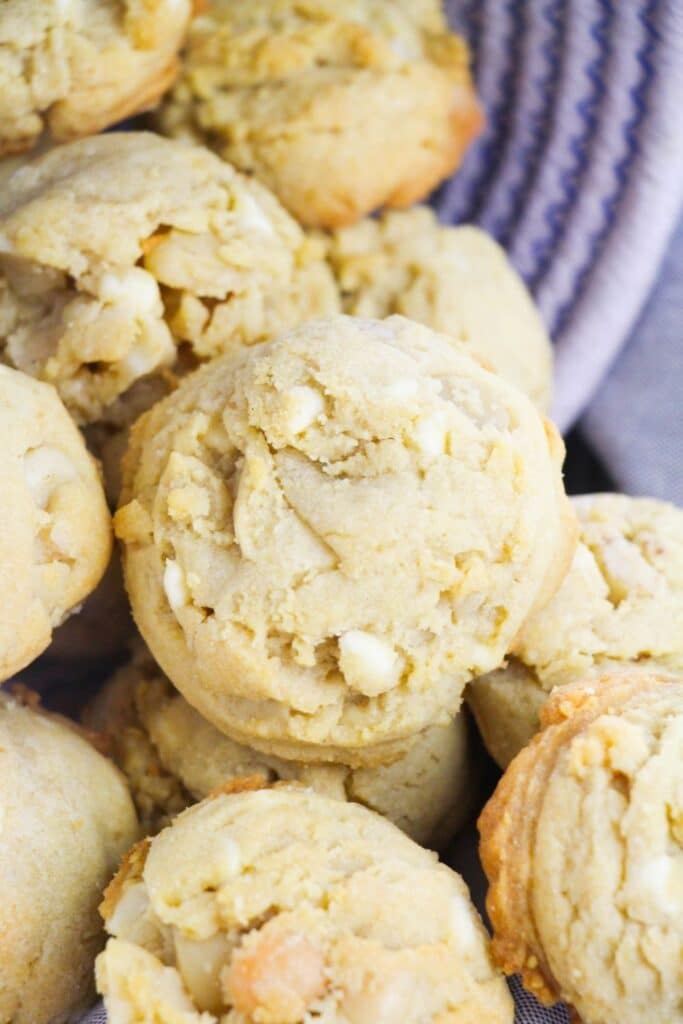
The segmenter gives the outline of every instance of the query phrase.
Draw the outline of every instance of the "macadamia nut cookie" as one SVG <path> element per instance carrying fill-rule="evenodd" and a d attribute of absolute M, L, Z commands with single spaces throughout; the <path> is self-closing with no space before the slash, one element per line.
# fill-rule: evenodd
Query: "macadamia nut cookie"
<path fill-rule="evenodd" d="M 97 980 L 112 1024 L 219 1024 L 299 1024 L 316 1018 L 332 1024 L 425 1024 L 485 1020 L 491 1024 L 512 1024 L 513 1004 L 504 982 L 491 966 L 485 933 L 461 878 L 383 819 L 359 805 L 331 800 L 304 789 L 282 788 L 219 795 L 188 810 L 147 845 L 135 849 L 108 890 L 102 909 L 112 937 L 97 962 Z"/>
<path fill-rule="evenodd" d="M 49 644 L 53 630 L 94 589 L 106 569 L 111 552 L 111 524 L 96 464 L 85 448 L 84 442 L 53 388 L 6 367 L 0 365 L 0 495 L 0 669 L 0 681 L 13 675 L 40 654 Z"/>
<path fill-rule="evenodd" d="M 178 363 L 180 345 L 195 363 L 242 345 L 257 342 L 308 317 L 336 311 L 339 297 L 319 244 L 307 238 L 268 190 L 242 176 L 209 151 L 145 133 L 117 133 L 60 146 L 16 171 L 0 196 L 0 354 L 7 363 L 54 384 L 77 421 L 88 422 L 105 417 L 107 408 L 139 380 Z"/>
<path fill-rule="evenodd" d="M 567 577 L 553 599 L 527 622 L 514 647 L 515 659 L 506 667 L 472 683 L 468 689 L 468 698 L 489 751 L 503 767 L 537 730 L 540 709 L 552 687 L 615 669 L 639 667 L 683 675 L 683 510 L 658 500 L 605 493 L 571 499 L 579 521 L 580 539 Z"/>
<path fill-rule="evenodd" d="M 342 4 L 329 0 L 215 0 L 205 15 L 194 20 L 189 34 L 182 77 L 159 116 L 162 132 L 203 140 L 242 170 L 250 172 L 270 187 L 302 224 L 332 227 L 349 224 L 380 206 L 406 206 L 422 198 L 458 166 L 466 149 L 483 124 L 483 117 L 471 83 L 467 48 L 463 40 L 449 32 L 439 0 L 352 0 Z"/>
<path fill-rule="evenodd" d="M 202 799 L 229 781 L 258 774 L 265 783 L 286 780 L 299 782 L 335 799 L 357 801 L 388 818 L 423 845 L 444 847 L 473 808 L 469 759 L 468 723 L 462 713 L 446 725 L 432 726 L 417 737 L 405 754 L 392 764 L 353 770 L 341 765 L 300 763 L 269 756 L 232 741 L 199 715 L 174 689 L 144 649 L 113 676 L 86 710 L 85 722 L 106 737 L 115 760 L 127 776 L 146 834 L 157 831 L 185 806 Z"/>
<path fill-rule="evenodd" d="M 137 836 L 137 821 L 127 788 L 118 771 L 67 721 L 27 706 L 0 691 L 0 822 L 3 830 L 0 845 L 0 1020 L 14 1024 L 51 1024 L 69 1019 L 79 1010 L 84 1010 L 93 994 L 93 961 L 104 940 L 97 910 L 103 889 L 113 875 L 121 857 Z"/>
<path fill-rule="evenodd" d="M 18 152 L 31 148 L 46 129 L 57 140 L 93 134 L 122 119 L 154 105 L 173 82 L 179 69 L 177 55 L 190 20 L 192 5 L 190 0 L 79 0 L 5 0 L 0 7 L 0 154 Z"/>
<path fill-rule="evenodd" d="M 543 709 L 543 729 L 511 764 L 480 820 L 482 861 L 490 883 L 487 907 L 494 929 L 494 957 L 507 973 L 521 972 L 525 985 L 546 1004 L 562 999 L 574 1006 L 584 1024 L 673 1024 L 680 1021 L 683 994 L 683 681 L 644 673 L 623 673 L 558 688 Z"/>
<path fill-rule="evenodd" d="M 549 339 L 531 297 L 501 247 L 484 232 L 473 226 L 441 226 L 430 207 L 417 207 L 407 211 L 393 211 L 332 233 L 328 239 L 328 257 L 341 291 L 344 313 L 380 318 L 399 313 L 465 343 L 494 370 L 521 389 L 542 411 L 549 407 L 552 375 L 552 352 Z"/>
<path fill-rule="evenodd" d="M 273 342 L 210 363 L 137 421 L 124 465 L 124 488 L 115 528 L 124 545 L 124 570 L 135 619 L 157 662 L 192 705 L 235 741 L 296 760 L 338 760 L 351 766 L 394 759 L 411 735 L 455 715 L 467 680 L 500 663 L 532 607 L 549 598 L 566 570 L 574 539 L 560 475 L 562 444 L 523 394 L 479 365 L 449 339 L 400 317 L 377 321 L 341 317 L 305 324 Z"/>

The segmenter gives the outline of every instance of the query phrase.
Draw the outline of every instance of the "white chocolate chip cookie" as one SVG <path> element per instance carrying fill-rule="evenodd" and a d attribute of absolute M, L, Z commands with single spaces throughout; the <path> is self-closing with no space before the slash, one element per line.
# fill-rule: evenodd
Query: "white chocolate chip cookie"
<path fill-rule="evenodd" d="M 332 233 L 328 238 L 328 257 L 340 289 L 344 313 L 381 318 L 397 312 L 465 343 L 494 370 L 521 389 L 542 411 L 549 407 L 552 375 L 552 349 L 542 321 L 526 288 L 499 245 L 489 235 L 474 226 L 441 226 L 430 207 L 417 207 L 408 211 L 393 211 Z"/>
<path fill-rule="evenodd" d="M 503 768 L 536 732 L 540 709 L 552 687 L 619 668 L 655 669 L 683 676 L 683 510 L 658 500 L 600 493 L 571 499 L 579 521 L 580 539 L 568 575 L 553 599 L 537 614 L 530 618 L 514 646 L 515 657 L 507 667 L 475 681 L 468 689 L 468 699 L 490 752 Z"/>
<path fill-rule="evenodd" d="M 0 541 L 0 682 L 21 669 L 48 647 L 53 629 L 94 589 L 105 570 L 111 553 L 111 525 L 98 470 L 80 435 L 52 387 L 0 365 Z"/>
<path fill-rule="evenodd" d="M 282 787 L 219 795 L 186 811 L 152 841 L 135 849 L 109 888 L 102 908 L 111 938 L 97 962 L 97 982 L 112 1024 L 219 1024 L 301 1024 L 314 1019 L 336 1024 L 467 1024 L 474 1021 L 512 1024 L 514 1006 L 503 980 L 490 965 L 487 937 L 461 878 L 383 819 L 357 804 L 334 801 L 302 788 Z"/>
<path fill-rule="evenodd" d="M 348 225 L 379 206 L 407 206 L 425 196 L 458 166 L 468 145 L 478 133 L 484 120 L 470 80 L 468 50 L 463 40 L 449 32 L 439 0 L 333 0 L 215 0 L 205 15 L 194 20 L 188 37 L 182 78 L 162 109 L 159 122 L 164 133 L 203 140 L 242 170 L 248 171 L 268 185 L 302 224 L 328 226 Z"/>
<path fill-rule="evenodd" d="M 137 382 L 177 364 L 182 345 L 191 364 L 263 339 L 308 317 L 336 311 L 339 297 L 319 243 L 309 240 L 266 189 L 244 177 L 207 150 L 145 133 L 115 133 L 57 147 L 13 174 L 0 197 L 0 354 L 5 362 L 54 384 L 75 418 L 83 423 L 106 418 L 108 408 Z"/>
<path fill-rule="evenodd" d="M 565 571 L 573 547 L 573 526 L 560 478 L 562 445 L 525 396 L 473 360 L 447 338 L 400 317 L 377 321 L 340 317 L 305 324 L 270 343 L 215 361 L 197 372 L 136 423 L 124 465 L 124 490 L 115 525 L 123 546 L 126 582 L 138 626 L 163 671 L 201 713 L 237 742 L 296 760 L 337 760 L 352 766 L 389 760 L 404 749 L 407 738 L 456 714 L 466 681 L 500 664 L 529 612 L 553 593 Z"/>
<path fill-rule="evenodd" d="M 93 995 L 93 961 L 104 940 L 97 910 L 104 886 L 109 882 L 124 852 L 137 837 L 137 824 L 132 803 L 122 776 L 66 720 L 36 710 L 0 692 L 0 1021 L 16 1024 L 48 1024 L 74 1019 L 74 1014 L 85 1009 Z"/>
<path fill-rule="evenodd" d="M 46 130 L 57 140 L 92 134 L 126 117 L 153 106 L 174 81 L 178 70 L 177 55 L 191 17 L 192 0 L 46 0 L 5 0 L 0 7 L 0 154 L 18 152 L 31 148 Z"/>
<path fill-rule="evenodd" d="M 558 688 L 543 710 L 543 729 L 510 765 L 480 820 L 482 861 L 490 883 L 487 907 L 494 929 L 494 957 L 507 973 L 522 973 L 525 985 L 548 1005 L 560 999 L 573 1005 L 584 1024 L 679 1024 L 683 1000 L 683 680 L 642 672 L 624 672 Z"/>
<path fill-rule="evenodd" d="M 259 775 L 266 782 L 285 780 L 300 782 L 325 795 L 341 800 L 352 799 L 387 817 L 418 842 L 441 849 L 450 840 L 473 808 L 473 781 L 469 759 L 468 723 L 463 713 L 447 724 L 434 726 L 419 735 L 406 753 L 392 764 L 353 770 L 339 764 L 307 764 L 266 755 L 232 741 L 199 715 L 173 688 L 143 648 L 132 662 L 117 671 L 87 709 L 85 722 L 108 739 L 113 757 L 127 777 L 147 835 L 158 829 L 186 806 L 207 796 L 225 783 L 241 777 Z"/>

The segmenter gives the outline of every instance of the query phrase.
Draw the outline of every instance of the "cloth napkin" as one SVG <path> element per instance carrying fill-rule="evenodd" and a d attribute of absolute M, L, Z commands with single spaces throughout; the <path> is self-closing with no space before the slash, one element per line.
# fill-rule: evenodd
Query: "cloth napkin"
<path fill-rule="evenodd" d="M 662 267 L 683 203 L 683 132 L 679 129 L 683 90 L 683 3 L 671 0 L 448 0 L 449 18 L 471 43 L 478 87 L 487 111 L 487 129 L 458 174 L 438 191 L 433 202 L 443 222 L 476 222 L 500 240 L 535 296 L 556 347 L 555 419 L 564 431 L 579 421 L 583 434 L 620 488 L 631 493 L 646 493 L 683 502 L 683 336 L 683 224 Z M 512 979 L 517 1024 L 569 1024 L 564 1007 L 544 1009 Z M 104 1010 L 96 1007 L 83 1024 L 106 1024 Z M 475 865 L 462 871 L 476 890 L 482 884 Z"/>

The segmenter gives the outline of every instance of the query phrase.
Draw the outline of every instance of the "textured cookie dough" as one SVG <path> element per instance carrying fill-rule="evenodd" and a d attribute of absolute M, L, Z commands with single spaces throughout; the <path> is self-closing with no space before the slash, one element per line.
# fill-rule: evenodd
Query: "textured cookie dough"
<path fill-rule="evenodd" d="M 177 55 L 190 20 L 192 5 L 190 0 L 79 0 L 5 0 L 0 7 L 0 154 L 24 151 L 32 147 L 46 130 L 57 140 L 93 134 L 122 119 L 154 105 L 175 80 L 178 69 Z"/>
<path fill-rule="evenodd" d="M 16 1024 L 56 1024 L 85 1008 L 93 993 L 93 961 L 104 940 L 97 910 L 103 888 L 112 877 L 123 854 L 137 837 L 137 822 L 129 793 L 119 772 L 65 720 L 29 707 L 0 691 L 0 820 L 3 835 L 0 844 L 0 1021 Z"/>
<path fill-rule="evenodd" d="M 207 150 L 145 133 L 116 133 L 57 147 L 14 173 L 0 196 L 0 355 L 5 362 L 54 384 L 77 421 L 88 422 L 106 417 L 106 409 L 138 381 L 181 362 L 185 366 L 264 339 L 307 318 L 337 311 L 338 294 L 319 242 L 307 238 L 267 189 L 244 177 Z"/>
<path fill-rule="evenodd" d="M 446 726 L 434 726 L 422 733 L 404 756 L 388 766 L 351 770 L 341 765 L 288 762 L 235 743 L 202 718 L 169 683 L 144 649 L 113 676 L 87 709 L 85 723 L 105 736 L 114 759 L 127 777 L 146 833 L 156 832 L 183 808 L 215 791 L 224 783 L 242 777 L 260 775 L 266 783 L 284 780 L 299 782 L 331 798 L 357 801 L 388 818 L 421 844 L 441 848 L 447 844 L 473 808 L 473 781 L 469 763 L 468 722 L 462 713 Z"/>
<path fill-rule="evenodd" d="M 302 224 L 333 227 L 351 223 L 380 206 L 407 206 L 423 197 L 458 166 L 467 147 L 480 130 L 484 120 L 470 80 L 468 50 L 463 40 L 449 32 L 439 0 L 310 0 L 215 0 L 207 14 L 194 20 L 188 39 L 182 77 L 159 114 L 163 132 L 203 140 L 242 170 L 252 173 L 270 187 Z"/>
<path fill-rule="evenodd" d="M 0 681 L 13 675 L 40 654 L 49 644 L 53 630 L 94 589 L 106 569 L 111 552 L 111 524 L 97 467 L 54 389 L 10 368 L 0 366 L 0 605 Z"/>
<path fill-rule="evenodd" d="M 513 1008 L 505 983 L 490 964 L 487 938 L 462 879 L 381 817 L 353 803 L 342 804 L 302 788 L 279 788 L 220 795 L 186 811 L 155 839 L 134 851 L 108 889 L 102 910 L 112 937 L 97 962 L 97 980 L 112 1024 L 219 1024 L 299 1024 L 318 1019 L 334 1024 L 459 1024 L 484 1020 L 491 1024 L 512 1024 Z"/>
<path fill-rule="evenodd" d="M 468 699 L 490 753 L 502 767 L 526 744 L 538 727 L 539 710 L 552 687 L 617 668 L 654 668 L 683 676 L 683 510 L 658 500 L 605 493 L 571 499 L 579 522 L 580 538 L 568 576 L 553 599 L 538 613 L 530 618 L 517 640 L 509 666 L 477 680 L 468 687 Z"/>
<path fill-rule="evenodd" d="M 451 340 L 400 317 L 377 321 L 340 317 L 305 324 L 276 340 L 203 367 L 136 423 L 124 465 L 124 492 L 115 523 L 124 547 L 124 570 L 135 619 L 154 656 L 171 680 L 203 715 L 238 742 L 296 760 L 336 760 L 352 766 L 392 759 L 411 735 L 455 715 L 467 680 L 500 664 L 528 613 L 556 589 L 572 553 L 573 525 L 561 483 L 562 442 L 522 394 L 455 347 Z"/>
<path fill-rule="evenodd" d="M 392 211 L 328 235 L 328 258 L 341 291 L 343 311 L 351 315 L 382 318 L 397 312 L 465 343 L 494 370 L 521 389 L 543 411 L 550 405 L 552 373 L 552 352 L 549 339 L 531 297 L 501 247 L 481 229 L 469 226 L 453 227 L 440 225 L 432 209 L 420 206 L 408 211 Z"/>
<path fill-rule="evenodd" d="M 486 904 L 494 930 L 494 957 L 507 973 L 521 972 L 525 985 L 547 1004 L 562 999 L 574 1006 L 585 1024 L 679 1024 L 683 999 L 683 680 L 626 672 L 557 689 L 543 710 L 544 729 L 509 767 L 480 820 L 482 861 L 491 886 Z"/>

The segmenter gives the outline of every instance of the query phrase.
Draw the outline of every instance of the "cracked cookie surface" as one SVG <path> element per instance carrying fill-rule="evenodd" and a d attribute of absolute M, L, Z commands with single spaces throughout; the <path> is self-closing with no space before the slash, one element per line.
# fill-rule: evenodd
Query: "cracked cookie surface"
<path fill-rule="evenodd" d="M 160 829 L 180 810 L 236 778 L 260 775 L 266 783 L 290 779 L 335 799 L 356 801 L 385 816 L 421 844 L 442 849 L 473 809 L 472 782 L 469 761 L 468 725 L 462 713 L 447 725 L 433 726 L 417 737 L 404 756 L 389 765 L 352 770 L 342 765 L 300 763 L 269 756 L 232 741 L 199 715 L 171 685 L 144 647 L 131 662 L 118 670 L 88 707 L 85 722 L 108 739 L 114 759 L 128 779 L 133 796 L 147 834 Z"/>
<path fill-rule="evenodd" d="M 507 973 L 521 972 L 526 986 L 547 1004 L 562 999 L 574 1006 L 584 1024 L 670 1024 L 680 1021 L 683 992 L 683 681 L 651 674 L 626 672 L 557 688 L 543 709 L 542 730 L 512 762 L 480 819 L 482 861 L 490 884 L 487 908 L 494 930 L 493 956 Z"/>
<path fill-rule="evenodd" d="M 571 499 L 579 522 L 579 542 L 567 577 L 553 599 L 540 612 L 530 618 L 516 642 L 512 664 L 470 685 L 468 696 L 489 751 L 503 767 L 536 731 L 540 708 L 552 687 L 621 667 L 630 670 L 635 666 L 683 675 L 683 510 L 662 501 L 616 494 L 596 494 Z"/>
<path fill-rule="evenodd" d="M 546 330 L 526 288 L 501 247 L 490 236 L 474 226 L 441 226 L 430 207 L 417 207 L 407 211 L 392 211 L 330 234 L 326 239 L 328 258 L 341 292 L 343 311 L 351 315 L 381 318 L 398 313 L 443 333 L 467 345 L 495 371 L 521 389 L 543 412 L 550 404 L 552 369 L 552 350 Z"/>
<path fill-rule="evenodd" d="M 0 429 L 3 439 L 0 454 L 0 597 L 4 611 L 0 619 L 0 680 L 7 678 L 24 667 L 48 646 L 53 631 L 96 586 L 107 567 L 111 551 L 111 522 L 96 464 L 85 448 L 84 442 L 53 388 L 9 368 L 0 365 Z"/>
<path fill-rule="evenodd" d="M 96 3 L 83 0 L 4 0 L 0 12 L 0 154 L 29 150 L 46 130 L 56 139 L 64 140 L 96 133 L 114 123 L 154 105 L 175 80 L 179 65 L 177 56 L 190 20 L 192 8 L 191 0 L 106 0 Z"/>
<path fill-rule="evenodd" d="M 65 720 L 25 705 L 5 693 L 0 693 L 0 821 L 3 830 L 0 848 L 0 1020 L 20 1024 L 48 1024 L 69 1019 L 80 1010 L 84 1012 L 93 995 L 93 962 L 104 938 L 97 910 L 103 887 L 110 881 L 124 852 L 137 837 L 137 822 L 128 790 L 120 773 Z"/>
<path fill-rule="evenodd" d="M 425 196 L 458 166 L 467 147 L 482 127 L 483 117 L 470 80 L 468 51 L 463 39 L 449 32 L 439 0 L 352 0 L 341 5 L 331 0 L 216 0 L 207 13 L 191 24 L 181 79 L 162 109 L 158 122 L 165 133 L 203 140 L 231 162 L 265 182 L 302 224 L 332 227 L 351 223 L 380 206 L 407 206 Z"/>
<path fill-rule="evenodd" d="M 338 293 L 318 244 L 308 239 L 267 189 L 241 175 L 208 150 L 141 132 L 105 135 L 60 146 L 17 170 L 6 184 L 0 202 L 0 358 L 19 369 L 53 383 L 78 422 L 105 420 L 117 399 L 122 402 L 133 385 L 185 362 L 192 365 L 243 345 L 250 345 L 302 320 L 338 310 Z M 112 418 L 126 420 L 125 410 L 117 409 Z"/>
<path fill-rule="evenodd" d="M 512 1024 L 513 1003 L 502 979 L 490 965 L 487 936 L 461 879 L 383 818 L 355 804 L 334 801 L 304 789 L 281 787 L 219 795 L 186 811 L 146 846 L 135 851 L 108 890 L 102 909 L 111 938 L 97 962 L 98 987 L 104 996 L 111 1024 L 134 1020 L 144 1024 L 297 1024 L 316 1019 L 336 1024 L 464 1024 L 484 1019 L 492 1024 Z"/>
<path fill-rule="evenodd" d="M 573 548 L 572 522 L 560 480 L 561 442 L 522 394 L 453 346 L 453 341 L 400 317 L 377 321 L 340 317 L 306 324 L 269 343 L 204 366 L 136 423 L 124 467 L 124 491 L 116 522 L 134 616 L 157 662 L 193 706 L 236 741 L 297 760 L 338 760 L 350 765 L 392 759 L 409 736 L 456 713 L 465 683 L 486 666 L 499 666 L 523 621 L 558 586 Z"/>

